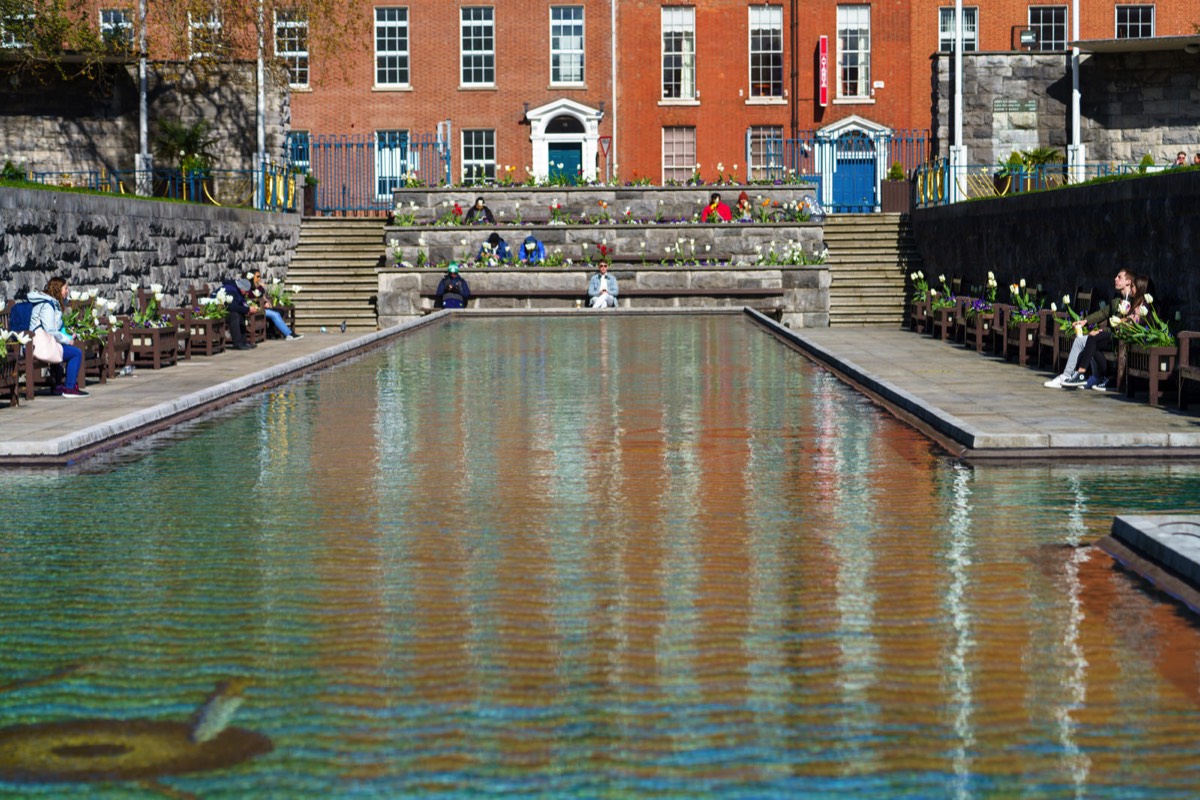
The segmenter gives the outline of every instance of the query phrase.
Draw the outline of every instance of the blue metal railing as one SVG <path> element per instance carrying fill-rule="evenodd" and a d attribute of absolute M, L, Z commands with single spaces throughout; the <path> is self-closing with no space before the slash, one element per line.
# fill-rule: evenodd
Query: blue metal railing
<path fill-rule="evenodd" d="M 947 159 L 937 159 L 919 167 L 914 175 L 916 204 L 921 207 L 948 204 L 952 202 L 990 197 L 1001 197 L 1055 188 L 1109 175 L 1139 172 L 1138 165 L 1120 165 L 1095 163 L 1082 165 L 1077 179 L 1073 169 L 1064 164 L 1048 164 L 1023 167 L 1008 167 L 992 164 L 974 164 L 966 166 L 954 173 Z"/>
<path fill-rule="evenodd" d="M 434 186 L 451 182 L 451 152 L 444 137 L 433 134 L 413 136 L 397 131 L 381 131 L 373 134 L 355 135 L 326 135 L 298 134 L 289 139 L 287 150 L 292 160 L 292 166 L 310 174 L 317 182 L 314 213 L 385 213 L 394 205 L 393 190 L 410 184 Z"/>

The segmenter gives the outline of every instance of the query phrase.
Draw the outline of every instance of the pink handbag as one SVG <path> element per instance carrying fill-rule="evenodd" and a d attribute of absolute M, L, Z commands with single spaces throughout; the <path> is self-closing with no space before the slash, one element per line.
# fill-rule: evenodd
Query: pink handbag
<path fill-rule="evenodd" d="M 44 329 L 40 328 L 34 332 L 32 343 L 34 358 L 47 363 L 61 363 L 63 359 L 63 348 L 60 342 Z"/>

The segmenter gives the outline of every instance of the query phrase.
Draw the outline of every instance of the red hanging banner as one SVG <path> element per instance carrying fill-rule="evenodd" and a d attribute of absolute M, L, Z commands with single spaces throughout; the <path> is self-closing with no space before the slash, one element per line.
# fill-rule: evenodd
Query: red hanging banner
<path fill-rule="evenodd" d="M 829 91 L 828 68 L 828 36 L 823 35 L 819 37 L 818 60 L 819 102 L 819 107 L 824 107 L 828 106 Z"/>

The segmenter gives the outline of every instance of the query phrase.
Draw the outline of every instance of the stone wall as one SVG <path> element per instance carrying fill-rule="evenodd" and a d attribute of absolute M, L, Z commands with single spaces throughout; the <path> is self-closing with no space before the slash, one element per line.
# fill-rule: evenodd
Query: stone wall
<path fill-rule="evenodd" d="M 642 225 L 509 225 L 466 227 L 390 227 L 385 232 L 386 257 L 389 265 L 395 261 L 393 248 L 399 247 L 402 261 L 416 262 L 418 253 L 423 252 L 430 264 L 473 260 L 481 245 L 492 231 L 498 232 L 515 252 L 526 236 L 533 235 L 545 244 L 548 254 L 560 253 L 573 261 L 598 257 L 597 246 L 602 243 L 611 250 L 616 260 L 637 262 L 686 261 L 747 265 L 755 264 L 760 253 L 772 249 L 781 253 L 785 246 L 799 244 L 807 254 L 816 256 L 825 250 L 822 224 L 808 223 L 739 224 L 735 223 L 709 224 L 694 223 Z"/>
<path fill-rule="evenodd" d="M 166 294 L 178 303 L 186 299 L 188 287 L 260 268 L 267 276 L 284 278 L 299 236 L 300 215 L 125 198 L 0 187 L 0 302 L 12 298 L 18 289 L 41 289 L 52 275 L 65 276 L 74 288 L 99 290 L 102 296 L 119 301 L 127 301 L 131 282 L 164 284 Z"/>
<path fill-rule="evenodd" d="M 914 210 L 912 217 L 915 238 L 931 285 L 938 274 L 964 276 L 964 286 L 982 286 L 990 269 L 1003 285 L 1024 277 L 1032 286 L 1041 285 L 1052 298 L 1091 287 L 1103 290 L 1103 298 L 1112 293 L 1112 277 L 1123 267 L 1152 277 L 1156 302 L 1167 313 L 1181 312 L 1188 328 L 1200 324 L 1200 170 L 1151 174 L 1142 178 Z M 1005 301 L 1007 294 L 1002 285 L 998 298 Z"/>
<path fill-rule="evenodd" d="M 418 222 L 429 222 L 445 214 L 456 201 L 465 211 L 477 197 L 482 197 L 499 222 L 512 222 L 519 217 L 528 221 L 547 221 L 550 216 L 549 206 L 557 202 L 571 219 L 607 217 L 613 220 L 628 218 L 642 222 L 653 220 L 690 220 L 708 205 L 711 194 L 716 193 L 732 208 L 743 190 L 757 209 L 765 199 L 769 203 L 808 205 L 817 208 L 815 186 L 799 184 L 773 185 L 681 186 L 576 186 L 538 187 L 514 186 L 398 189 L 394 191 L 394 207 L 397 213 L 415 213 Z"/>
<path fill-rule="evenodd" d="M 7 159 L 28 170 L 50 172 L 132 170 L 139 147 L 137 64 L 110 64 L 99 68 L 96 79 L 63 80 L 47 75 L 37 77 L 0 67 L 0 108 L 4 108 L 0 136 L 0 167 Z M 191 63 L 157 62 L 150 65 L 148 84 L 148 105 L 151 153 L 158 119 L 178 120 L 189 124 L 202 119 L 208 122 L 215 138 L 213 168 L 223 170 L 251 170 L 257 141 L 255 63 L 241 62 L 210 67 L 208 73 L 198 73 Z M 287 86 L 273 80 L 273 70 L 267 70 L 266 151 L 274 160 L 282 160 L 285 136 L 290 127 L 290 94 Z M 175 163 L 157 165 L 171 168 Z"/>
<path fill-rule="evenodd" d="M 618 297 L 623 308 L 699 307 L 756 305 L 756 301 L 737 298 L 727 290 L 738 288 L 779 289 L 776 300 L 783 303 L 782 322 L 789 327 L 828 327 L 830 271 L 824 266 L 750 268 L 746 269 L 636 267 L 616 265 L 612 271 L 622 292 L 632 289 L 652 290 L 663 297 Z M 509 296 L 472 299 L 472 308 L 571 308 L 586 300 L 586 287 L 594 269 L 521 269 L 464 270 L 463 274 L 473 291 L 496 291 L 517 294 L 523 291 L 561 292 L 562 296 L 550 297 Z M 438 270 L 384 269 L 379 272 L 378 313 L 380 327 L 389 327 L 432 310 L 434 301 L 421 293 L 432 294 L 445 273 Z M 673 289 L 687 289 L 696 294 L 678 296 L 669 294 Z"/>
<path fill-rule="evenodd" d="M 1195 152 L 1200 114 L 1200 59 L 1178 50 L 1146 53 L 1084 55 L 1080 64 L 1081 131 L 1088 163 L 1137 162 L 1148 152 L 1159 163 L 1169 163 L 1179 149 Z M 1007 52 L 978 52 L 963 54 L 963 134 L 970 164 L 997 164 L 1013 152 L 1053 146 L 1066 154 L 1071 125 L 1071 73 L 1068 53 Z M 952 56 L 943 52 L 934 57 L 933 94 L 936 145 L 935 152 L 947 156 L 953 122 Z"/>

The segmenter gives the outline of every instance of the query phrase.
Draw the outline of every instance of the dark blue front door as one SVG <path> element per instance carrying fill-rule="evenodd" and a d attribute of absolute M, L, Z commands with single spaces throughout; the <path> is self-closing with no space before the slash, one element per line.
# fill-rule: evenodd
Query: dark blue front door
<path fill-rule="evenodd" d="M 876 204 L 876 155 L 874 142 L 867 136 L 857 131 L 841 135 L 835 142 L 835 164 L 832 189 L 833 199 L 833 211 L 843 213 L 873 212 Z"/>
<path fill-rule="evenodd" d="M 551 180 L 562 177 L 574 182 L 580 178 L 582 163 L 582 143 L 549 143 L 548 148 L 549 167 L 548 174 Z"/>

